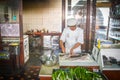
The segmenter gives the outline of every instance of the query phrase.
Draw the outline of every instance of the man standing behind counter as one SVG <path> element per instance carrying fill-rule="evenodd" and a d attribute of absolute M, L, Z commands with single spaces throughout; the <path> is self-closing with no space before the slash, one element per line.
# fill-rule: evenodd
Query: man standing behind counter
<path fill-rule="evenodd" d="M 71 18 L 67 20 L 67 26 L 69 26 L 64 29 L 62 34 L 60 38 L 60 46 L 62 50 L 62 53 L 69 54 L 69 56 L 74 56 L 76 54 L 81 53 L 81 46 L 84 42 L 83 33 L 83 29 L 82 29 L 78 27 L 76 27 L 76 23 L 77 23 L 75 18 Z"/>

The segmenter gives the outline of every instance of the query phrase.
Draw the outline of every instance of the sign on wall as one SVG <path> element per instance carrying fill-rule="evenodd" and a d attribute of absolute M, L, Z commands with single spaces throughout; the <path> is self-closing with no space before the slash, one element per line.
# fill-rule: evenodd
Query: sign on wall
<path fill-rule="evenodd" d="M 20 36 L 20 33 L 19 24 L 15 23 L 17 24 L 0 24 L 1 32 L 1 36 L 10 36 L 11 37 L 16 36 L 16 37 Z"/>

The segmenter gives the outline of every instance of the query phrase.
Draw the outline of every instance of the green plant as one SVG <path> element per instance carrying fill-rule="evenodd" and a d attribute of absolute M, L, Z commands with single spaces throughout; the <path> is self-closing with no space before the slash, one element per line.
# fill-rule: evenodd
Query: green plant
<path fill-rule="evenodd" d="M 77 68 L 72 68 L 62 69 L 58 69 L 54 71 L 53 70 L 52 79 L 55 80 L 103 80 L 101 75 L 98 74 L 94 72 L 90 71 L 83 67 L 75 67 Z"/>
<path fill-rule="evenodd" d="M 68 75 L 67 71 L 61 69 L 57 69 L 57 70 L 53 72 L 52 77 L 53 80 L 68 80 L 69 78 L 68 79 Z"/>

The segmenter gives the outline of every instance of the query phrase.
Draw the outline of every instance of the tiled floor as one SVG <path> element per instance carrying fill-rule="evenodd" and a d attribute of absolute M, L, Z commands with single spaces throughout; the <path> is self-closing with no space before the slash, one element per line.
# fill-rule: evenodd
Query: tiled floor
<path fill-rule="evenodd" d="M 40 66 L 41 64 L 40 57 L 43 53 L 43 50 L 35 49 L 35 50 L 30 52 L 29 59 L 26 65 L 27 66 Z"/>
<path fill-rule="evenodd" d="M 42 54 L 42 50 L 38 49 L 34 49 L 34 50 L 30 52 L 30 57 L 26 64 L 25 65 L 24 69 L 17 73 L 11 74 L 0 74 L 0 80 L 39 80 L 39 75 L 38 77 L 40 70 L 41 64 L 40 57 L 43 53 Z"/>
<path fill-rule="evenodd" d="M 39 75 L 40 67 L 36 67 L 30 66 L 32 67 L 28 67 L 23 70 L 19 73 L 13 74 L 0 74 L 0 80 L 40 80 L 39 76 L 37 75 Z"/>

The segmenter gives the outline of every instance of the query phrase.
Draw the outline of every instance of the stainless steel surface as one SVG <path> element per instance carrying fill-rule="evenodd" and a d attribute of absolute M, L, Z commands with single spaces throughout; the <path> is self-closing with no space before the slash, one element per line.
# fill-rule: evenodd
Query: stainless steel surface
<path fill-rule="evenodd" d="M 52 66 L 56 65 L 58 61 L 58 57 L 55 55 L 53 51 L 49 54 L 51 55 L 46 54 L 45 56 L 45 54 L 40 57 L 41 60 L 44 65 L 48 66 Z"/>
<path fill-rule="evenodd" d="M 45 63 L 46 66 L 53 66 L 53 61 L 51 60 L 47 60 Z"/>
<path fill-rule="evenodd" d="M 43 62 L 41 63 L 45 63 L 47 59 L 47 56 L 46 55 L 42 55 L 40 58 L 40 60 Z"/>

